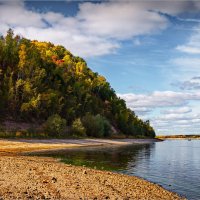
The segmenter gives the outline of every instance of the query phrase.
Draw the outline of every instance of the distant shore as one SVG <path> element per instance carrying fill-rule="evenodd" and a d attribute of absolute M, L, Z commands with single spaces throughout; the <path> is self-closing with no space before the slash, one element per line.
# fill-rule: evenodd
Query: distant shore
<path fill-rule="evenodd" d="M 200 139 L 200 135 L 167 135 L 163 136 L 158 136 L 155 138 L 162 139 Z"/>
<path fill-rule="evenodd" d="M 79 167 L 65 164 L 58 162 L 58 160 L 51 158 L 39 157 L 23 156 L 19 153 L 34 151 L 56 149 L 94 146 L 125 145 L 151 143 L 157 141 L 156 139 L 133 139 L 115 140 L 95 139 L 73 140 L 34 140 L 0 140 L 0 169 L 1 173 L 0 182 L 0 199 L 70 199 L 146 199 L 150 199 L 154 200 L 165 199 L 172 200 L 179 199 L 183 199 L 176 194 L 168 191 L 157 185 L 136 177 L 118 174 L 110 172 L 95 170 L 84 167 Z"/>

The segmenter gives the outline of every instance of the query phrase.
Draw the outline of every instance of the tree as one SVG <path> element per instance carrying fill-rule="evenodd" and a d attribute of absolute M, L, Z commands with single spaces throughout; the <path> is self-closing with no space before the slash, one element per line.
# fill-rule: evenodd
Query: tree
<path fill-rule="evenodd" d="M 99 114 L 95 116 L 90 114 L 87 114 L 87 115 L 83 117 L 82 122 L 83 120 L 83 124 L 86 129 L 86 133 L 88 136 L 97 137 L 105 137 L 110 135 L 111 133 L 111 127 L 109 122 L 105 118 L 100 115 Z"/>
<path fill-rule="evenodd" d="M 41 124 L 46 120 L 47 130 L 52 135 L 61 135 L 62 124 L 74 127 L 79 127 L 81 131 L 82 124 L 85 128 L 88 136 L 97 137 L 106 137 L 110 135 L 112 125 L 117 130 L 125 134 L 134 136 L 141 135 L 145 137 L 154 137 L 155 133 L 149 122 L 145 122 L 138 118 L 133 111 L 127 108 L 125 101 L 117 96 L 113 89 L 104 77 L 94 72 L 88 67 L 86 62 L 82 58 L 74 56 L 61 45 L 55 45 L 49 42 L 45 42 L 33 41 L 14 35 L 13 31 L 9 29 L 6 36 L 0 38 L 0 111 L 4 119 L 7 115 L 17 121 L 37 121 Z M 47 125 L 52 123 L 52 127 Z M 56 125 L 58 122 L 58 128 Z"/>
<path fill-rule="evenodd" d="M 86 136 L 86 132 L 85 128 L 82 123 L 80 119 L 81 118 L 78 118 L 74 120 L 72 124 L 72 134 L 78 136 L 82 137 Z"/>
<path fill-rule="evenodd" d="M 64 131 L 66 127 L 66 120 L 61 118 L 58 114 L 56 114 L 51 116 L 47 119 L 47 120 L 44 125 L 44 130 L 51 136 L 58 137 L 56 136 L 61 136 L 61 135 Z"/>

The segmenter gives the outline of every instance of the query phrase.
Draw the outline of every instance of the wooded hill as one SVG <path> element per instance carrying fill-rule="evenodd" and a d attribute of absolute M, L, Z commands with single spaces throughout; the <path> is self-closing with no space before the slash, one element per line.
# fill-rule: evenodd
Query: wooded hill
<path fill-rule="evenodd" d="M 5 120 L 9 118 L 16 122 L 36 122 L 52 126 L 53 122 L 55 130 L 49 130 L 53 133 L 57 134 L 56 125 L 60 123 L 58 129 L 64 126 L 71 127 L 76 132 L 86 131 L 87 136 L 108 136 L 115 129 L 118 133 L 122 133 L 126 135 L 150 137 L 154 137 L 155 133 L 148 121 L 144 122 L 135 115 L 135 113 L 126 107 L 125 101 L 119 98 L 104 77 L 94 72 L 90 69 L 82 58 L 74 56 L 62 46 L 53 44 L 49 42 L 39 42 L 35 40 L 32 41 L 18 36 L 10 29 L 5 37 L 1 36 L 0 41 L 0 109 L 1 121 Z M 95 135 L 95 128 L 101 125 L 101 134 Z"/>

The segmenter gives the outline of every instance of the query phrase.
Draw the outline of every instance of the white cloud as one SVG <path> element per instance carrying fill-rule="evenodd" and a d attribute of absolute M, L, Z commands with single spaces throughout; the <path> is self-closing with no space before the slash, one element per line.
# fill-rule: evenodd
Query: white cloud
<path fill-rule="evenodd" d="M 65 18 L 61 13 L 57 13 L 53 12 L 49 11 L 51 12 L 48 12 L 42 15 L 43 19 L 44 19 L 50 24 L 56 26 L 54 25 L 59 24 L 61 23 L 62 25 L 61 21 L 62 23 Z M 68 23 L 65 25 L 69 25 Z M 70 17 L 69 20 L 67 21 L 70 21 Z M 74 20 L 72 23 L 75 22 Z"/>
<path fill-rule="evenodd" d="M 72 34 L 64 30 L 59 27 L 54 28 L 50 27 L 45 29 L 39 28 L 29 27 L 27 28 L 15 28 L 15 32 L 20 35 L 26 35 L 27 38 L 34 38 L 41 41 L 50 41 L 53 43 L 57 44 L 61 44 L 71 51 L 77 55 L 85 57 L 91 56 L 97 56 L 101 55 L 108 54 L 115 51 L 119 46 L 117 43 L 107 41 L 107 40 L 96 37 L 87 37 L 87 36 L 76 33 Z"/>
<path fill-rule="evenodd" d="M 56 44 L 60 44 L 64 46 L 75 54 L 83 57 L 96 56 L 112 53 L 116 51 L 119 47 L 119 44 L 115 41 L 93 35 L 86 35 L 84 30 L 80 30 L 80 25 L 81 23 L 78 19 L 70 17 L 66 17 L 59 13 L 50 12 L 44 13 L 38 13 L 25 9 L 23 2 L 8 2 L 8 3 L 0 5 L 0 22 L 1 24 L 0 29 L 0 33 L 5 34 L 9 27 L 13 28 L 16 34 L 26 37 L 30 39 L 35 39 L 43 41 L 50 41 Z"/>
<path fill-rule="evenodd" d="M 141 4 L 130 2 L 116 2 L 108 3 L 101 3 L 97 4 L 91 3 L 85 3 L 80 5 L 80 11 L 76 17 L 82 21 L 84 21 L 87 23 L 82 23 L 81 26 L 84 30 L 87 30 L 87 33 L 97 35 L 103 37 L 118 39 L 128 39 L 134 36 L 144 34 L 148 34 L 166 28 L 168 22 L 166 18 L 162 16 L 157 13 L 149 11 L 149 4 L 147 5 L 140 3 Z"/>
<path fill-rule="evenodd" d="M 165 91 L 156 91 L 150 94 L 136 94 L 132 93 L 124 94 L 118 94 L 118 96 L 125 100 L 129 108 L 130 107 L 132 109 L 140 107 L 156 108 L 161 107 L 176 106 L 180 106 L 187 105 L 189 100 L 200 100 L 200 93 L 185 93 L 181 92 Z"/>
<path fill-rule="evenodd" d="M 200 58 L 188 57 L 178 57 L 180 58 L 175 58 L 169 62 L 171 62 L 171 64 L 172 64 L 178 67 L 180 68 L 178 69 L 184 70 L 182 71 L 187 70 L 195 70 L 195 71 L 200 69 Z"/>
<path fill-rule="evenodd" d="M 134 107 L 134 112 L 138 114 L 136 115 L 143 116 L 144 116 L 151 112 L 153 110 L 151 108 L 143 107 L 136 107 L 135 109 Z"/>
<path fill-rule="evenodd" d="M 170 114 L 161 115 L 161 116 L 154 118 L 159 120 L 161 121 L 165 121 L 169 122 L 170 121 L 174 123 L 177 123 L 181 121 L 184 121 L 185 124 L 185 121 L 188 125 L 188 121 L 195 122 L 199 122 L 200 120 L 200 115 L 198 114 L 187 114 L 187 115 L 184 113 L 177 113 L 179 114 L 174 113 L 170 113 Z"/>
<path fill-rule="evenodd" d="M 182 52 L 190 54 L 200 54 L 200 33 L 199 26 L 195 27 L 197 28 L 190 37 L 187 43 L 186 44 L 177 46 L 176 49 Z"/>
<path fill-rule="evenodd" d="M 190 45 L 186 46 L 188 45 L 181 45 L 176 48 L 176 49 L 183 52 L 193 54 L 199 54 L 200 52 L 200 47 L 195 47 Z"/>
<path fill-rule="evenodd" d="M 194 134 L 199 132 L 200 126 L 200 114 L 196 114 L 192 113 L 188 114 L 188 113 L 186 114 L 174 114 L 162 115 L 154 118 L 152 122 L 152 123 L 154 127 L 158 132 L 160 134 L 184 134 Z"/>
<path fill-rule="evenodd" d="M 8 1 L 0 4 L 0 33 L 4 34 L 9 27 L 13 28 L 17 33 L 29 38 L 30 39 L 35 39 L 54 42 L 56 44 L 61 44 L 63 45 L 75 54 L 83 57 L 98 56 L 113 53 L 120 47 L 120 42 L 124 40 L 133 39 L 133 37 L 143 34 L 152 34 L 162 30 L 168 26 L 169 22 L 164 16 L 159 14 L 158 11 L 175 15 L 182 12 L 188 8 L 188 3 L 184 2 L 171 2 L 170 4 L 166 2 L 140 2 L 126 1 L 122 2 L 118 1 L 104 2 L 99 3 L 95 2 L 86 3 L 84 2 L 80 3 L 78 13 L 73 17 L 66 17 L 60 13 L 51 12 L 39 13 L 35 11 L 27 10 L 24 5 L 23 1 L 17 0 L 19 1 Z M 197 9 L 193 7 L 190 9 Z"/>
<path fill-rule="evenodd" d="M 128 107 L 133 110 L 144 120 L 150 119 L 151 123 L 155 129 L 157 134 L 171 134 L 184 133 L 191 134 L 200 129 L 200 113 L 198 113 L 198 108 L 195 106 L 194 112 L 191 105 L 192 102 L 196 102 L 200 101 L 200 92 L 184 92 L 162 91 L 158 91 L 148 94 L 136 94 L 132 93 L 126 94 L 118 94 L 118 96 L 126 101 Z M 197 79 L 199 77 L 193 77 Z"/>
<path fill-rule="evenodd" d="M 180 114 L 192 112 L 192 109 L 189 107 L 181 107 L 179 108 L 174 109 L 162 110 L 161 113 L 164 114 Z"/>
<path fill-rule="evenodd" d="M 45 27 L 45 25 L 43 21 L 42 20 L 42 16 L 37 13 L 32 12 L 34 11 L 26 10 L 22 1 L 7 1 L 9 2 L 4 2 L 4 4 L 0 5 L 0 21 L 1 25 L 6 25 L 12 27 L 31 27 L 29 26 L 38 27 Z"/>
<path fill-rule="evenodd" d="M 182 90 L 200 90 L 200 77 L 197 76 L 190 79 L 191 80 L 183 81 L 182 82 L 180 81 L 176 82 L 171 84 L 171 85 L 176 86 L 177 86 Z"/>

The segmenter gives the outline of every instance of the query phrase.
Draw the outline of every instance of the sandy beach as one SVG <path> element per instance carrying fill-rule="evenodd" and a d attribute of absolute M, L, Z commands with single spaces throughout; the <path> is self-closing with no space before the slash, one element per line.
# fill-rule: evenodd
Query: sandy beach
<path fill-rule="evenodd" d="M 0 140 L 0 169 L 1 173 L 0 182 L 0 199 L 80 199 L 149 199 L 153 200 L 162 199 L 183 199 L 176 194 L 168 191 L 157 185 L 136 177 L 118 174 L 110 172 L 95 170 L 84 167 L 80 167 L 64 164 L 53 158 L 33 157 L 19 155 L 23 152 L 52 149 L 69 148 L 89 146 L 110 145 L 125 145 L 137 143 L 145 143 L 154 142 L 154 140 L 114 140 L 86 139 L 84 140 L 18 140 Z"/>
<path fill-rule="evenodd" d="M 156 139 L 41 139 L 43 140 L 35 139 L 17 139 L 19 140 L 13 139 L 1 139 L 0 142 L 0 155 L 3 154 L 16 154 L 24 152 L 36 151 L 49 150 L 54 150 L 68 148 L 88 147 L 97 146 L 124 145 L 139 144 L 150 143 L 155 142 L 160 140 Z"/>

